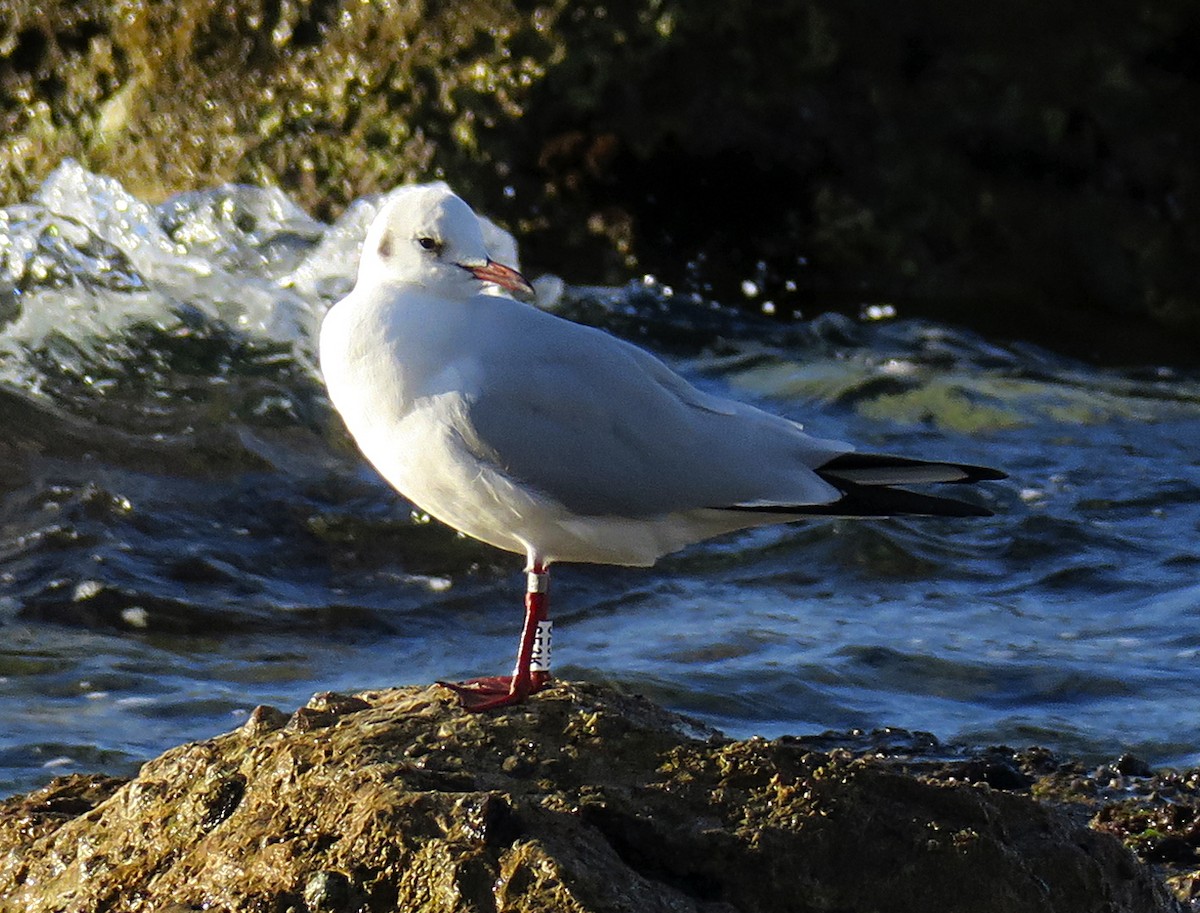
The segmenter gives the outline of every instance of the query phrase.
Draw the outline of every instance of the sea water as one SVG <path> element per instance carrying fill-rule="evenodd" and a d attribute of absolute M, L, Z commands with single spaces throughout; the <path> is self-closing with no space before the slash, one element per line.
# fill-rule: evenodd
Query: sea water
<path fill-rule="evenodd" d="M 151 204 L 67 161 L 28 203 L 0 210 L 0 794 L 12 794 L 73 770 L 127 774 L 167 747 L 234 728 L 261 702 L 291 710 L 317 691 L 365 689 L 501 673 L 511 668 L 522 614 L 522 560 L 449 531 L 394 493 L 360 457 L 325 397 L 314 352 L 321 314 L 351 287 L 359 243 L 379 201 L 361 199 L 333 226 L 312 220 L 280 191 L 227 185 Z M 1002 344 L 950 326 L 896 317 L 888 307 L 785 323 L 663 287 L 649 276 L 619 288 L 573 288 L 569 276 L 539 280 L 540 305 L 629 338 L 660 354 L 694 383 L 800 420 L 814 433 L 878 450 L 1001 466 L 1011 479 L 955 492 L 995 511 L 989 519 L 814 520 L 725 537 L 670 556 L 651 569 L 558 565 L 551 590 L 556 674 L 615 683 L 741 737 L 903 727 L 967 745 L 1034 744 L 1095 760 L 1130 750 L 1157 764 L 1200 764 L 1200 379 L 1165 367 L 1103 370 L 1024 344 Z"/>

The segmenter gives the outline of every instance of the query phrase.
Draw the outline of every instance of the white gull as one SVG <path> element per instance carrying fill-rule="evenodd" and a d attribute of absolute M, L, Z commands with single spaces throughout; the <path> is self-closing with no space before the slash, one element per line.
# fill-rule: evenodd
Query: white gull
<path fill-rule="evenodd" d="M 548 572 L 554 561 L 644 566 L 691 543 L 740 529 L 815 515 L 878 516 L 901 514 L 980 516 L 989 512 L 966 502 L 907 491 L 895 485 L 970 482 L 1004 477 L 990 468 L 855 452 L 850 444 L 811 437 L 794 422 L 746 404 L 702 392 L 646 351 L 594 328 L 571 322 L 496 292 L 496 287 L 526 298 L 533 291 L 520 272 L 489 259 L 479 219 L 467 204 L 441 184 L 394 195 L 375 217 L 364 242 L 356 285 L 323 319 L 319 360 L 332 402 L 363 453 L 390 484 L 424 511 L 475 539 L 527 556 L 526 618 L 514 674 L 449 685 L 476 711 L 518 702 L 549 682 Z"/>

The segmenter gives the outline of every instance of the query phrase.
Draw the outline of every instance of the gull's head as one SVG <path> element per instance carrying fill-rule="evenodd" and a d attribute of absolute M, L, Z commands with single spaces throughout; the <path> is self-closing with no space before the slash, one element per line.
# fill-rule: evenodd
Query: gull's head
<path fill-rule="evenodd" d="M 485 283 L 493 283 L 521 297 L 532 296 L 533 290 L 523 276 L 513 268 L 492 261 L 488 256 L 479 219 L 469 206 L 442 183 L 405 188 L 391 196 L 373 220 L 365 238 L 358 274 L 358 283 L 391 282 L 415 284 L 448 296 L 468 296 L 479 292 Z"/>

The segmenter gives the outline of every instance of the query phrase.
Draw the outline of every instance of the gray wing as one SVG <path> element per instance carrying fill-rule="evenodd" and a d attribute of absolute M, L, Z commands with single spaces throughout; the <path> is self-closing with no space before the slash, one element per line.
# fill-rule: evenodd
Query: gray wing
<path fill-rule="evenodd" d="M 808 437 L 795 423 L 741 403 L 706 394 L 691 385 L 650 354 L 605 333 L 518 305 L 525 313 L 509 311 L 485 333 L 488 340 L 471 369 L 478 382 L 467 399 L 465 416 L 482 454 L 505 473 L 580 514 L 645 517 L 703 508 L 781 504 L 825 504 L 836 500 L 841 494 L 811 470 L 834 455 L 853 449 L 847 445 Z"/>

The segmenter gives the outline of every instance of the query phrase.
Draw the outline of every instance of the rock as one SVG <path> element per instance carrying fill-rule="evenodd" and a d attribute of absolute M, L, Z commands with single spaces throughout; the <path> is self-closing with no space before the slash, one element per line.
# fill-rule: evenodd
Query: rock
<path fill-rule="evenodd" d="M 353 198 L 407 180 L 443 177 L 519 234 L 527 263 L 584 282 L 619 282 L 648 271 L 677 287 L 744 302 L 783 315 L 879 302 L 1083 354 L 1128 362 L 1171 359 L 1196 363 L 1200 326 L 1194 259 L 1200 242 L 1197 118 L 1180 115 L 1200 105 L 1200 33 L 1192 4 L 1058 6 L 1029 2 L 999 11 L 916 0 L 899 13 L 862 0 L 709 0 L 592 5 L 475 0 L 443 6 L 429 4 L 183 0 L 178 3 L 10 0 L 0 27 L 0 198 L 26 200 L 50 170 L 68 155 L 150 200 L 231 180 L 280 186 L 322 218 L 335 214 Z"/>
<path fill-rule="evenodd" d="M 249 715 L 242 728 L 249 736 L 261 735 L 282 727 L 287 724 L 288 718 L 283 712 L 274 707 L 267 705 L 258 705 Z"/>
<path fill-rule="evenodd" d="M 561 683 L 503 715 L 469 715 L 438 687 L 319 696 L 310 711 L 332 717 L 319 726 L 249 726 L 207 741 L 181 746 L 146 764 L 134 781 L 72 777 L 0 805 L 0 909 L 8 911 L 202 909 L 214 911 L 373 911 L 416 910 L 693 911 L 707 913 L 838 910 L 1159 911 L 1178 909 L 1161 880 L 1116 840 L 1020 793 L 937 779 L 906 772 L 877 753 L 860 758 L 843 748 L 819 752 L 791 739 L 731 741 L 637 699 L 591 684 Z"/>
<path fill-rule="evenodd" d="M 320 871 L 308 878 L 304 892 L 304 899 L 308 909 L 314 913 L 336 913 L 350 908 L 354 901 L 351 885 L 347 876 L 340 872 Z"/>
<path fill-rule="evenodd" d="M 1115 770 L 1123 776 L 1140 777 L 1149 777 L 1153 775 L 1153 771 L 1149 764 L 1137 756 L 1127 753 L 1122 755 L 1114 764 Z"/>

